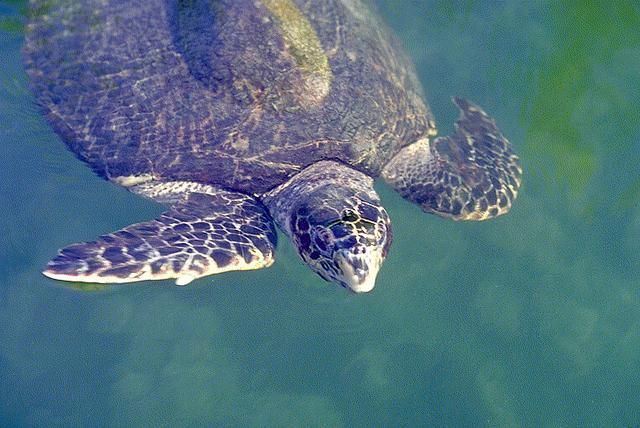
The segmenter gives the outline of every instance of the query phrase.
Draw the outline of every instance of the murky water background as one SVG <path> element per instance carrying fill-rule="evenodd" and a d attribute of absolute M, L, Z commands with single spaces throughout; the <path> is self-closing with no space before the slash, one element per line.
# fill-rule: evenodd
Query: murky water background
<path fill-rule="evenodd" d="M 209 277 L 182 289 L 166 282 L 111 287 L 104 291 L 80 292 L 41 276 L 40 270 L 59 247 L 156 216 L 161 208 L 97 178 L 68 152 L 34 107 L 20 60 L 24 1 L 0 1 L 0 360 L 0 426 L 257 424 L 266 425 L 341 425 L 634 426 L 640 424 L 640 306 L 640 7 L 636 1 L 574 2 L 378 1 L 381 13 L 402 38 L 415 62 L 443 134 L 451 130 L 456 113 L 448 98 L 455 93 L 473 99 L 494 116 L 521 155 L 526 173 L 521 195 L 510 215 L 486 223 L 456 223 L 425 215 L 380 182 L 378 189 L 393 221 L 396 239 L 373 293 L 358 297 L 321 281 L 299 261 L 293 248 L 283 238 L 273 268 Z"/>

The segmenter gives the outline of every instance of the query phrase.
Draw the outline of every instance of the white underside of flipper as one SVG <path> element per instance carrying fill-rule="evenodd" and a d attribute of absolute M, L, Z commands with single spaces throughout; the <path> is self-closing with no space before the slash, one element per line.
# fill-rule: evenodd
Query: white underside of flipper
<path fill-rule="evenodd" d="M 144 281 L 162 280 L 175 279 L 175 284 L 179 286 L 185 286 L 197 279 L 207 276 L 230 271 L 235 271 L 254 270 L 271 266 L 274 262 L 274 257 L 269 257 L 265 258 L 262 254 L 256 251 L 254 254 L 255 258 L 251 263 L 246 263 L 242 257 L 235 257 L 229 264 L 222 267 L 218 267 L 215 262 L 208 264 L 202 272 L 189 271 L 185 272 L 180 271 L 176 272 L 167 267 L 161 268 L 159 272 L 155 273 L 152 270 L 151 265 L 145 265 L 137 272 L 127 277 L 123 277 L 97 274 L 64 274 L 58 273 L 48 270 L 44 270 L 42 274 L 52 279 L 61 281 L 103 284 L 109 284 L 128 283 Z M 187 260 L 186 265 L 190 265 L 191 261 Z"/>

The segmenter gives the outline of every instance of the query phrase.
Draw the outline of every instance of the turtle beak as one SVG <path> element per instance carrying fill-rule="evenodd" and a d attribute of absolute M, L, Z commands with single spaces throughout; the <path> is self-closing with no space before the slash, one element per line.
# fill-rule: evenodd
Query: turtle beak
<path fill-rule="evenodd" d="M 369 292 L 374 288 L 376 277 L 383 260 L 380 249 L 374 248 L 368 248 L 366 252 L 362 252 L 358 254 L 348 250 L 341 250 L 336 253 L 334 257 L 335 262 L 342 272 L 340 282 L 355 293 Z"/>

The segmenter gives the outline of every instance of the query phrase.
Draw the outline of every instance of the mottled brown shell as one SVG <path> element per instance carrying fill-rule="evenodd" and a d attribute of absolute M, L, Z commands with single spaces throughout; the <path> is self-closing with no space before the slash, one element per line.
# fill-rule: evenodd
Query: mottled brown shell
<path fill-rule="evenodd" d="M 358 0 L 261 0 L 171 1 L 153 0 L 132 3 L 121 0 L 90 0 L 86 1 L 36 1 L 24 51 L 27 69 L 38 99 L 55 129 L 71 149 L 100 175 L 126 185 L 150 179 L 200 182 L 257 194 L 281 184 L 304 167 L 324 159 L 339 160 L 376 177 L 384 166 L 401 148 L 433 133 L 434 125 L 412 65 L 390 31 Z"/>

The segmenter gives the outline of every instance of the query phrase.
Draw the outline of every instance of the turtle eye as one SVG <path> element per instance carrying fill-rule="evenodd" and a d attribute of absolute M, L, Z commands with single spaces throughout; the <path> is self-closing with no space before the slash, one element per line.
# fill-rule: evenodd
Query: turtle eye
<path fill-rule="evenodd" d="M 345 222 L 355 222 L 359 220 L 359 216 L 353 210 L 349 209 L 345 209 L 342 213 L 341 220 Z"/>

